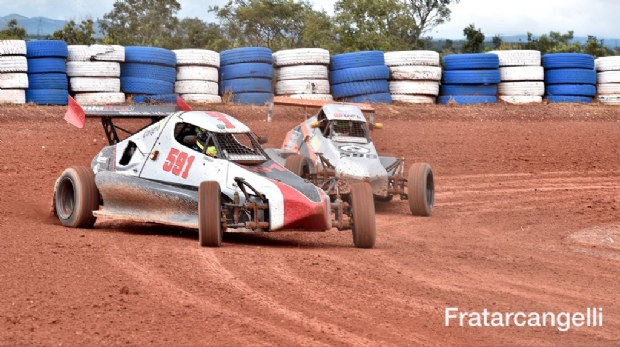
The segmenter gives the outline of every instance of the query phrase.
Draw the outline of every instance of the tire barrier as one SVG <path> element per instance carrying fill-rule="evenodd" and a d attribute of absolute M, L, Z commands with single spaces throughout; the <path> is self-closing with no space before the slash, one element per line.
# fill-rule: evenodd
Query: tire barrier
<path fill-rule="evenodd" d="M 221 103 L 221 98 L 218 94 L 218 86 L 219 76 L 218 69 L 220 66 L 220 54 L 214 51 L 201 49 L 181 49 L 172 51 L 176 54 L 177 65 L 175 79 L 174 92 L 179 95 L 185 102 L 200 103 Z"/>
<path fill-rule="evenodd" d="M 541 64 L 541 52 L 533 50 L 504 50 L 487 52 L 498 56 L 499 62 L 500 82 L 498 86 L 498 95 L 499 99 L 511 104 L 536 103 L 542 102 L 542 97 L 545 93 L 544 80 L 544 70 Z"/>
<path fill-rule="evenodd" d="M 0 40 L 0 104 L 22 104 L 26 103 L 25 90 L 29 87 L 28 70 L 28 64 L 26 56 L 27 51 L 26 42 L 23 40 Z"/>
<path fill-rule="evenodd" d="M 174 94 L 174 84 L 176 80 L 176 55 L 173 51 L 161 48 L 138 46 L 127 46 L 125 49 L 125 55 L 124 62 L 121 67 L 120 75 L 121 89 L 133 102 L 140 103 L 168 103 L 169 98 Z M 177 95 L 173 95 L 175 100 Z M 161 97 L 165 95 L 168 97 Z"/>
<path fill-rule="evenodd" d="M 609 57 L 603 57 L 595 59 L 595 70 L 598 71 L 597 76 L 597 89 L 598 93 L 597 98 L 600 103 L 608 105 L 620 105 L 620 56 L 611 56 Z"/>
<path fill-rule="evenodd" d="M 320 100 L 333 100 L 330 90 L 330 85 L 328 69 L 330 61 L 329 51 L 319 48 L 301 48 L 277 51 L 273 55 L 273 61 L 275 68 L 275 94 L 303 99 Z"/>
<path fill-rule="evenodd" d="M 591 102 L 596 94 L 596 76 L 594 57 L 588 54 L 574 53 L 555 53 L 553 54 L 545 54 L 542 58 L 542 64 L 545 70 L 545 93 L 547 101 L 553 103 L 587 103 Z"/>
<path fill-rule="evenodd" d="M 272 53 L 270 49 L 261 47 L 245 47 L 218 52 L 201 49 L 181 49 L 173 51 L 154 47 L 107 45 L 70 45 L 58 40 L 0 40 L 0 103 L 32 103 L 44 105 L 66 105 L 64 90 L 85 104 L 121 104 L 128 92 L 136 103 L 174 102 L 177 95 L 191 103 L 219 103 L 225 95 L 226 100 L 255 105 L 265 105 L 275 94 L 301 99 L 380 103 L 457 103 L 469 104 L 494 102 L 498 99 L 510 104 L 539 103 L 545 98 L 550 102 L 590 102 L 596 97 L 601 104 L 620 105 L 620 56 L 596 58 L 583 53 L 557 53 L 541 55 L 540 51 L 526 50 L 491 51 L 484 54 L 456 54 L 445 56 L 443 72 L 438 53 L 433 51 L 398 51 L 394 52 L 366 51 L 340 54 L 330 57 L 328 50 L 317 48 L 304 48 L 284 50 Z"/>
<path fill-rule="evenodd" d="M 441 79 L 441 71 L 439 53 L 432 51 L 396 51 L 392 52 L 385 52 L 385 62 L 389 69 L 389 91 L 393 101 L 404 103 L 434 103 L 439 92 L 439 82 Z"/>
<path fill-rule="evenodd" d="M 488 103 L 496 103 L 501 77 L 499 67 L 499 55 L 491 53 L 458 54 L 448 55 L 444 57 L 444 66 L 445 70 L 442 77 L 442 82 L 438 103 L 443 104 L 447 104 L 454 103 L 460 105 L 464 105 Z"/>
<path fill-rule="evenodd" d="M 220 59 L 219 80 L 219 94 L 224 101 L 231 101 L 234 103 L 238 103 L 250 105 L 264 105 L 273 98 L 272 80 L 274 75 L 272 51 L 268 48 L 260 47 L 247 47 L 222 51 L 219 55 Z"/>
<path fill-rule="evenodd" d="M 25 101 L 29 103 L 31 102 L 38 105 L 67 105 L 68 101 L 68 89 L 66 60 L 68 55 L 68 47 L 66 42 L 58 40 L 41 40 L 39 41 L 30 41 L 26 42 L 26 51 L 28 79 L 28 88 L 25 92 Z"/>
<path fill-rule="evenodd" d="M 389 91 L 389 68 L 386 64 L 383 51 L 362 51 L 364 52 L 345 53 L 332 56 L 330 66 L 330 75 L 331 93 L 336 100 L 355 102 L 382 103 L 391 104 L 392 100 Z"/>
<path fill-rule="evenodd" d="M 92 105 L 104 105 L 117 102 L 119 100 L 125 101 L 125 95 L 121 91 L 121 82 L 120 78 L 122 71 L 121 65 L 125 60 L 125 47 L 116 45 L 68 45 L 68 54 L 66 66 L 69 79 L 69 90 L 71 95 L 79 102 Z M 80 94 L 88 94 L 83 96 Z"/>

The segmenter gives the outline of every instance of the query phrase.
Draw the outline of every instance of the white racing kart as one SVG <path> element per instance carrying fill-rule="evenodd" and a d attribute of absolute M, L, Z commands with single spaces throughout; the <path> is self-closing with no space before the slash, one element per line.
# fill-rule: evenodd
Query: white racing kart
<path fill-rule="evenodd" d="M 90 167 L 70 167 L 61 174 L 55 185 L 52 211 L 66 227 L 91 228 L 98 217 L 117 218 L 134 221 L 151 222 L 198 229 L 200 246 L 219 247 L 225 231 L 245 231 L 268 232 L 282 230 L 327 231 L 333 227 L 342 230 L 352 230 L 354 246 L 361 248 L 372 248 L 375 243 L 376 228 L 372 189 L 368 183 L 362 182 L 351 185 L 348 200 L 331 200 L 322 189 L 292 173 L 270 158 L 258 143 L 266 143 L 266 136 L 255 137 L 247 126 L 230 116 L 219 112 L 207 111 L 191 111 L 187 105 L 180 104 L 183 110 L 170 106 L 80 106 L 70 99 L 70 106 L 65 119 L 77 126 L 83 127 L 86 115 L 100 117 L 110 144 L 102 149 L 93 159 Z M 151 120 L 151 124 L 133 134 L 112 122 L 120 118 L 145 118 Z M 214 145 L 218 153 L 214 158 L 192 148 L 197 141 L 196 126 L 206 130 L 204 148 Z M 121 141 L 116 130 L 131 134 Z"/>
<path fill-rule="evenodd" d="M 374 123 L 374 109 L 369 105 L 293 99 L 282 97 L 274 97 L 274 104 L 291 105 L 320 108 L 318 112 L 298 125 L 288 132 L 280 149 L 266 148 L 265 150 L 273 159 L 294 173 L 322 188 L 334 201 L 354 193 L 352 189 L 355 184 L 364 182 L 370 184 L 374 198 L 380 201 L 390 201 L 394 195 L 399 195 L 402 200 L 408 200 L 411 213 L 417 216 L 430 216 L 434 203 L 434 184 L 432 168 L 426 163 L 412 163 L 406 178 L 404 158 L 396 158 L 392 156 L 378 154 L 369 133 L 369 129 L 381 129 L 383 124 Z M 273 103 L 269 111 L 269 121 L 272 117 Z M 368 122 L 363 111 L 370 113 Z"/>

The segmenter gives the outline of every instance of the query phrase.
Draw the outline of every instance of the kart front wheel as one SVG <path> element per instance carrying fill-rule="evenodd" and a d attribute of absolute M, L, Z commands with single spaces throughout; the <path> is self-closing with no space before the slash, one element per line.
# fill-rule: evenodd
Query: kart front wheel
<path fill-rule="evenodd" d="M 205 181 L 200 184 L 198 193 L 199 195 L 198 207 L 199 231 L 199 242 L 201 247 L 219 247 L 221 244 L 223 236 L 223 230 L 221 222 L 221 193 L 219 183 L 214 181 Z"/>
<path fill-rule="evenodd" d="M 374 246 L 376 239 L 376 231 L 375 208 L 371 186 L 365 182 L 359 182 L 351 185 L 350 194 L 350 203 L 353 225 L 352 231 L 353 235 L 353 241 L 356 248 L 371 248 Z"/>
<path fill-rule="evenodd" d="M 66 169 L 60 176 L 56 183 L 54 195 L 54 203 L 56 214 L 60 221 L 65 226 L 75 228 L 90 228 L 96 223 L 96 218 L 92 212 L 99 209 L 99 193 L 94 178 L 94 173 L 88 167 L 77 166 Z"/>
<path fill-rule="evenodd" d="M 416 216 L 429 216 L 431 215 L 434 202 L 434 182 L 432 169 L 428 163 L 414 163 L 410 168 L 408 176 L 408 200 L 411 213 Z"/>
<path fill-rule="evenodd" d="M 285 164 L 285 168 L 292 172 L 296 175 L 302 178 L 306 178 L 310 174 L 311 170 L 311 166 L 312 164 L 309 159 L 303 156 L 298 154 L 294 154 L 286 158 Z"/>

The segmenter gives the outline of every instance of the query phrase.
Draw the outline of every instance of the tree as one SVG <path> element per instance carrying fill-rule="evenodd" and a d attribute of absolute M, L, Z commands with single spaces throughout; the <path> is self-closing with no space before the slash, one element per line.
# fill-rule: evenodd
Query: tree
<path fill-rule="evenodd" d="M 453 54 L 454 52 L 454 44 L 453 40 L 447 39 L 446 39 L 444 44 L 442 47 L 442 52 L 444 55 Z"/>
<path fill-rule="evenodd" d="M 230 0 L 224 7 L 210 6 L 208 11 L 214 13 L 219 20 L 225 38 L 230 41 L 232 47 L 251 46 L 263 46 L 276 50 L 290 48 L 308 47 L 312 41 L 320 38 L 318 33 L 324 33 L 320 26 L 315 24 L 317 20 L 321 20 L 320 25 L 326 24 L 320 13 L 315 12 L 308 1 L 278 0 Z"/>
<path fill-rule="evenodd" d="M 339 52 L 345 52 L 371 50 L 401 50 L 410 49 L 409 30 L 411 26 L 410 19 L 403 15 L 405 8 L 398 0 L 337 0 L 334 5 L 334 21 L 336 26 L 335 31 L 339 41 Z"/>
<path fill-rule="evenodd" d="M 468 39 L 463 45 L 461 51 L 464 53 L 478 53 L 482 51 L 484 45 L 483 44 L 486 36 L 482 33 L 480 28 L 476 29 L 473 23 L 467 27 L 463 30 L 464 36 Z"/>
<path fill-rule="evenodd" d="M 229 43 L 224 37 L 221 29 L 219 25 L 212 23 L 208 24 L 197 18 L 185 18 L 179 22 L 177 30 L 175 31 L 173 40 L 175 49 L 184 48 L 192 48 L 207 49 L 217 51 L 221 51 L 229 48 Z"/>
<path fill-rule="evenodd" d="M 410 30 L 409 35 L 410 49 L 415 49 L 419 48 L 419 41 L 421 36 L 440 25 L 450 21 L 451 11 L 449 7 L 454 4 L 458 4 L 461 0 L 399 0 L 404 7 L 407 19 L 411 26 L 409 26 Z"/>
<path fill-rule="evenodd" d="M 179 19 L 175 16 L 181 7 L 177 0 L 116 0 L 112 11 L 104 15 L 103 20 L 98 21 L 101 32 L 105 35 L 104 42 L 109 44 L 153 46 L 167 48 L 173 48 L 174 44 L 172 37 L 179 24 Z"/>
<path fill-rule="evenodd" d="M 588 39 L 586 43 L 583 48 L 583 53 L 587 53 L 596 57 L 603 57 L 613 53 L 604 46 L 604 40 L 602 39 L 599 41 L 596 36 L 588 36 Z"/>
<path fill-rule="evenodd" d="M 304 17 L 306 18 L 305 25 L 302 36 L 302 42 L 300 47 L 318 47 L 326 49 L 330 51 L 337 51 L 339 45 L 336 37 L 333 19 L 324 11 L 318 11 L 308 10 Z"/>
<path fill-rule="evenodd" d="M 93 36 L 95 32 L 93 28 L 94 23 L 92 19 L 88 18 L 90 19 L 82 20 L 78 26 L 75 21 L 71 20 L 60 30 L 55 31 L 51 36 L 52 39 L 58 40 L 62 40 L 71 45 L 76 45 L 80 44 L 85 45 L 90 45 L 95 43 L 96 41 Z"/>
<path fill-rule="evenodd" d="M 492 39 L 493 49 L 497 50 L 498 48 L 499 50 L 503 43 L 502 37 L 498 34 L 494 36 L 493 37 Z"/>
<path fill-rule="evenodd" d="M 26 29 L 23 27 L 18 27 L 18 21 L 15 19 L 11 19 L 4 30 L 0 31 L 0 39 L 5 40 L 11 39 L 24 40 L 27 35 Z"/>

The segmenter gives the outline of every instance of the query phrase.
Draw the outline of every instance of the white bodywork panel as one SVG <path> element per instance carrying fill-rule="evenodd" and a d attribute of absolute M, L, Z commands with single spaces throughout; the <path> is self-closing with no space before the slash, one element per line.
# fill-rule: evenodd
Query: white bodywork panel
<path fill-rule="evenodd" d="M 353 105 L 333 104 L 327 104 L 322 107 L 323 112 L 328 120 L 351 120 L 355 121 L 366 122 L 366 119 L 361 110 L 357 107 Z"/>

